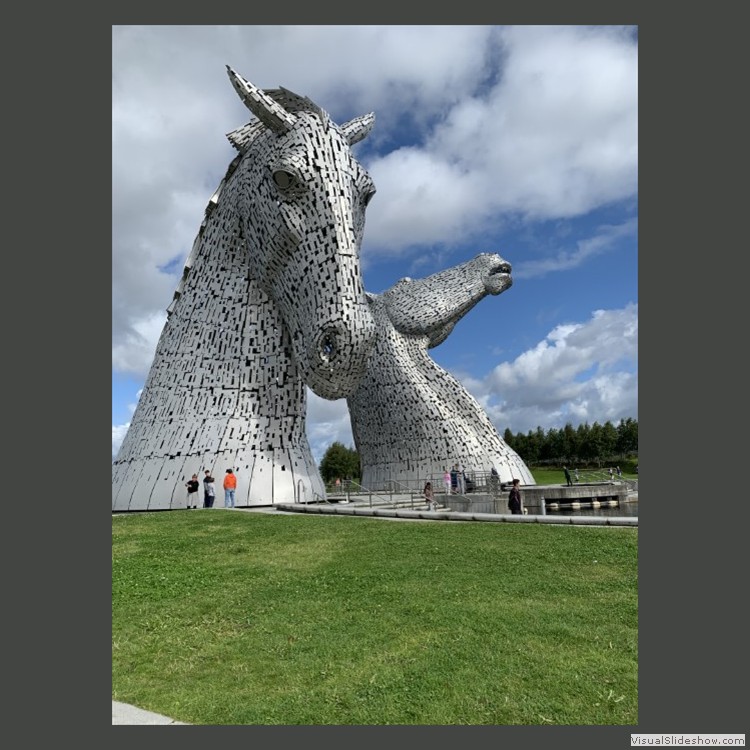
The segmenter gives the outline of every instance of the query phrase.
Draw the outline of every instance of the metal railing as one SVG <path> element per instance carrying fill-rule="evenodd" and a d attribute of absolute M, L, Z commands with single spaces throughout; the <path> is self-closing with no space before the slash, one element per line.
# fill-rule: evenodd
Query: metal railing
<path fill-rule="evenodd" d="M 453 488 L 450 493 L 445 493 L 444 474 L 440 474 L 424 479 L 402 481 L 398 480 L 387 480 L 379 490 L 362 486 L 354 480 L 344 480 L 338 485 L 328 484 L 326 502 L 367 503 L 370 507 L 379 506 L 383 507 L 398 504 L 402 506 L 406 503 L 411 507 L 420 506 L 426 503 L 423 492 L 427 480 L 433 484 L 434 497 L 449 494 L 453 497 L 467 499 L 471 493 L 480 493 L 498 495 L 507 489 L 497 476 L 488 471 L 467 471 L 465 475 L 466 492 L 460 493 Z"/>
<path fill-rule="evenodd" d="M 619 476 L 615 473 L 611 476 L 608 470 L 588 470 L 579 473 L 577 477 L 574 472 L 570 473 L 575 484 L 610 482 L 625 484 L 628 486 L 629 491 L 638 491 L 638 479 L 627 479 L 623 476 Z"/>
<path fill-rule="evenodd" d="M 330 492 L 326 502 L 330 503 L 341 502 L 356 505 L 364 505 L 370 508 L 378 507 L 385 508 L 406 507 L 414 509 L 426 505 L 426 500 L 423 494 L 424 483 L 420 483 L 419 489 L 415 489 L 408 483 L 393 480 L 388 482 L 388 487 L 383 489 L 375 490 L 363 486 L 352 480 L 345 480 L 340 487 Z"/>
<path fill-rule="evenodd" d="M 435 497 L 446 495 L 443 472 L 422 480 L 386 480 L 383 488 L 377 489 L 368 488 L 353 480 L 343 480 L 338 487 L 328 484 L 327 489 L 327 497 L 323 498 L 316 494 L 314 501 L 330 504 L 341 502 L 364 505 L 371 507 L 421 507 L 427 503 L 422 492 L 426 481 L 431 481 Z M 466 471 L 465 475 L 466 483 L 466 492 L 458 493 L 453 487 L 449 497 L 470 501 L 473 495 L 491 495 L 497 499 L 506 495 L 510 488 L 510 482 L 501 482 L 500 477 L 489 471 Z M 615 474 L 611 479 L 608 470 L 579 470 L 578 477 L 571 470 L 571 477 L 575 484 L 598 483 L 619 483 L 627 485 L 630 492 L 638 492 L 638 480 L 628 479 Z"/>

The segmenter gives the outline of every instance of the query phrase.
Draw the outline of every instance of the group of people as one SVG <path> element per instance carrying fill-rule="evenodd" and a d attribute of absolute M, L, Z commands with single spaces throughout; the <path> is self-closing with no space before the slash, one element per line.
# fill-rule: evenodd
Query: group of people
<path fill-rule="evenodd" d="M 465 472 L 461 464 L 457 462 L 450 471 L 444 467 L 444 481 L 446 494 L 460 494 L 462 495 L 466 493 L 466 481 Z"/>
<path fill-rule="evenodd" d="M 614 479 L 615 473 L 618 477 L 622 477 L 622 472 L 619 466 L 618 466 L 614 469 L 610 467 L 609 469 L 609 473 L 610 479 Z"/>
<path fill-rule="evenodd" d="M 237 483 L 236 476 L 232 468 L 227 468 L 223 483 L 223 487 L 225 495 L 224 504 L 225 508 L 235 508 L 235 495 Z M 205 475 L 203 480 L 204 490 L 204 495 L 203 508 L 213 508 L 216 493 L 215 488 L 215 479 L 211 474 L 210 470 L 205 470 Z M 187 491 L 187 509 L 197 508 L 197 495 L 200 485 L 197 474 L 193 474 L 191 479 L 186 483 Z"/>

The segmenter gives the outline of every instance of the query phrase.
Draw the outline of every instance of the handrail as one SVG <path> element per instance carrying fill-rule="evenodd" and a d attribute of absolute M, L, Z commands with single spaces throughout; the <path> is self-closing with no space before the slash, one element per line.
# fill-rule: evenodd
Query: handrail
<path fill-rule="evenodd" d="M 604 482 L 610 482 L 626 484 L 630 491 L 637 491 L 638 487 L 638 479 L 627 479 L 621 476 L 616 475 L 610 477 L 609 472 L 604 470 L 593 470 L 579 473 L 578 483 L 589 481 Z"/>
<path fill-rule="evenodd" d="M 410 507 L 414 508 L 416 498 L 420 503 L 423 499 L 422 491 L 409 488 L 406 484 L 392 480 L 390 489 L 378 490 L 373 490 L 362 485 L 353 480 L 346 480 L 344 488 L 339 494 L 346 496 L 346 502 L 352 502 L 353 496 L 359 497 L 366 496 L 370 509 L 375 505 L 391 505 L 395 503 L 394 495 L 408 495 Z M 377 502 L 376 498 L 383 498 L 384 502 Z"/>
<path fill-rule="evenodd" d="M 414 506 L 414 502 L 415 494 L 419 497 L 421 501 L 426 501 L 423 494 L 423 491 L 416 491 L 412 490 L 409 486 L 402 483 L 396 480 L 392 480 L 392 483 L 398 487 L 405 489 L 404 495 L 408 492 L 410 499 L 410 505 L 413 510 Z"/>

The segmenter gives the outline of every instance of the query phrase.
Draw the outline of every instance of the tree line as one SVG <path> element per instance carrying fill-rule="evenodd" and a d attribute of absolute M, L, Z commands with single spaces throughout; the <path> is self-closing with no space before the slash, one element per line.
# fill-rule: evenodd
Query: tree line
<path fill-rule="evenodd" d="M 528 466 L 558 465 L 600 467 L 618 462 L 624 468 L 630 464 L 637 464 L 638 448 L 638 421 L 632 418 L 621 419 L 616 427 L 610 420 L 602 424 L 595 422 L 591 425 L 584 423 L 575 428 L 569 422 L 562 429 L 552 428 L 545 431 L 541 426 L 524 434 L 506 429 L 502 437 L 507 445 L 517 453 Z M 322 478 L 326 483 L 341 479 L 358 479 L 361 475 L 359 453 L 353 448 L 348 448 L 339 442 L 334 442 L 325 453 L 319 467 Z"/>
<path fill-rule="evenodd" d="M 632 418 L 621 419 L 617 427 L 609 420 L 602 425 L 595 421 L 592 425 L 585 423 L 574 428 L 570 422 L 560 429 L 552 428 L 546 431 L 539 427 L 534 431 L 514 434 L 507 428 L 502 439 L 530 466 L 536 466 L 566 464 L 571 466 L 582 465 L 601 467 L 616 461 L 624 462 L 629 459 L 637 463 L 638 449 L 638 421 Z"/>

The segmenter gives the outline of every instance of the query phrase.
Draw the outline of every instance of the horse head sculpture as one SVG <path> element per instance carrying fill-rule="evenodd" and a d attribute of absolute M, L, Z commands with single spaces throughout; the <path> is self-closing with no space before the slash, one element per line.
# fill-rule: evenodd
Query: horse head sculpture
<path fill-rule="evenodd" d="M 206 468 L 219 477 L 231 466 L 237 479 L 236 506 L 269 505 L 281 502 L 308 502 L 326 493 L 306 437 L 306 386 L 325 399 L 345 398 L 354 392 L 365 372 L 376 329 L 362 282 L 359 256 L 367 205 L 375 191 L 371 178 L 353 156 L 350 148 L 368 134 L 375 120 L 372 113 L 337 126 L 317 104 L 284 88 L 261 90 L 227 67 L 234 90 L 257 119 L 227 134 L 238 153 L 211 199 L 174 295 L 150 371 L 131 423 L 113 467 L 113 511 L 186 508 L 185 483 L 193 473 L 202 476 Z"/>
<path fill-rule="evenodd" d="M 495 253 L 481 253 L 471 260 L 422 279 L 403 279 L 381 294 L 368 296 L 379 333 L 366 375 L 353 395 L 348 398 L 353 433 L 362 466 L 362 484 L 369 489 L 380 489 L 395 481 L 413 487 L 429 479 L 440 487 L 445 469 L 459 462 L 471 475 L 488 475 L 493 467 L 501 482 L 519 477 L 524 484 L 535 484 L 533 476 L 519 455 L 506 444 L 479 403 L 454 376 L 444 370 L 429 356 L 428 351 L 445 341 L 460 320 L 488 295 L 497 296 L 512 287 L 511 264 Z"/>
<path fill-rule="evenodd" d="M 345 397 L 354 390 L 365 370 L 375 331 L 362 283 L 359 256 L 364 227 L 365 208 L 376 191 L 370 177 L 352 155 L 349 147 L 368 135 L 375 119 L 372 113 L 337 127 L 323 110 L 309 100 L 282 88 L 263 92 L 227 67 L 229 77 L 240 98 L 258 119 L 258 124 L 229 133 L 230 140 L 243 156 L 237 167 L 237 203 L 243 236 L 251 249 L 250 271 L 265 293 L 275 302 L 290 333 L 292 347 L 304 381 L 316 393 L 327 400 Z"/>

